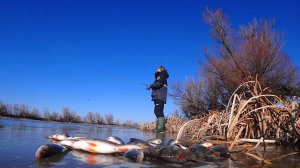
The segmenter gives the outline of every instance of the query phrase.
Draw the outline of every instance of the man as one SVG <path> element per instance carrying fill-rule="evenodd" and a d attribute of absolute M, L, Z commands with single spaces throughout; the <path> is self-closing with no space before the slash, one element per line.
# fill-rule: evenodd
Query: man
<path fill-rule="evenodd" d="M 152 95 L 151 93 L 152 99 L 153 102 L 154 100 L 154 106 L 155 104 L 154 111 L 154 112 L 157 118 L 156 124 L 156 128 L 152 131 L 157 133 L 164 132 L 165 132 L 165 119 L 163 109 L 164 111 L 164 104 L 166 104 L 167 96 L 167 87 L 168 85 L 167 80 L 169 76 L 168 72 L 167 71 L 163 66 L 159 66 L 157 69 L 157 71 L 155 73 L 155 79 L 154 83 L 147 86 L 148 91 L 149 90 L 152 89 Z"/>

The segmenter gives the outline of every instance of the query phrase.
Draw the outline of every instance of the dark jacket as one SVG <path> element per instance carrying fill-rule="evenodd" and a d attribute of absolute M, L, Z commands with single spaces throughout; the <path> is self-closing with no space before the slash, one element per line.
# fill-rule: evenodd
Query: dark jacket
<path fill-rule="evenodd" d="M 167 80 L 169 76 L 168 72 L 167 71 L 163 71 L 161 72 L 156 72 L 155 75 L 155 79 L 154 83 L 150 85 L 150 87 L 152 90 L 152 101 L 156 100 L 160 100 L 166 103 L 167 99 L 167 89 L 168 85 Z"/>

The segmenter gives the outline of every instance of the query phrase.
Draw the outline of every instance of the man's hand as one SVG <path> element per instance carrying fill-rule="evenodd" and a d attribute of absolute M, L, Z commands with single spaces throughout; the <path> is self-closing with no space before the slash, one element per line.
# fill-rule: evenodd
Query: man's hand
<path fill-rule="evenodd" d="M 149 90 L 151 89 L 150 85 L 147 85 L 146 89 Z"/>

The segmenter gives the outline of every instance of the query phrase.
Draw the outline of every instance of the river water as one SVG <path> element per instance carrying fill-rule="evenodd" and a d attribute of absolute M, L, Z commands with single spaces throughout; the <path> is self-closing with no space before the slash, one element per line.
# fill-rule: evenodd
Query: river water
<path fill-rule="evenodd" d="M 293 153 L 294 151 L 290 149 L 274 147 L 269 147 L 266 157 L 273 160 L 271 165 L 264 165 L 249 157 L 240 153 L 238 154 L 233 154 L 233 156 L 236 160 L 227 159 L 212 163 L 211 162 L 187 164 L 182 165 L 178 164 L 169 163 L 159 160 L 147 160 L 140 164 L 133 163 L 129 161 L 121 155 L 116 155 L 90 154 L 85 152 L 73 150 L 71 151 L 44 159 L 38 162 L 35 159 L 34 154 L 39 147 L 44 144 L 51 144 L 52 142 L 45 137 L 58 133 L 66 133 L 72 136 L 82 136 L 90 138 L 96 138 L 105 139 L 109 136 L 118 136 L 126 142 L 132 137 L 145 140 L 155 138 L 155 135 L 150 133 L 144 133 L 137 129 L 114 126 L 101 126 L 77 124 L 67 124 L 63 123 L 39 121 L 10 119 L 4 118 L 0 118 L 0 167 L 7 168 L 11 168 L 15 167 L 19 168 L 36 167 L 71 167 L 73 168 L 98 167 L 165 167 L 225 167 L 300 167 L 300 155 L 299 153 L 282 158 L 278 158 L 285 154 Z M 166 139 L 174 137 L 174 135 L 167 135 Z"/>

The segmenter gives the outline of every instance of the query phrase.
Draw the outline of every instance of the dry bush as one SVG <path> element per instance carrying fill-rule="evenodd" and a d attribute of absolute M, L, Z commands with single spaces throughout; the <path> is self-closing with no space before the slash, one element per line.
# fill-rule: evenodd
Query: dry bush
<path fill-rule="evenodd" d="M 192 139 L 201 139 L 208 136 L 217 136 L 225 138 L 223 139 L 233 140 L 237 138 L 256 139 L 264 138 L 265 139 L 273 139 L 271 140 L 280 139 L 292 143 L 299 143 L 300 135 L 300 124 L 299 111 L 297 111 L 297 102 L 299 99 L 295 100 L 295 98 L 284 99 L 275 95 L 271 94 L 269 88 L 263 88 L 258 81 L 248 81 L 238 87 L 231 96 L 229 102 L 224 110 L 215 111 L 210 113 L 206 116 L 199 119 L 190 120 L 181 127 L 177 137 L 177 139 L 186 139 L 186 137 L 190 137 Z M 251 93 L 251 97 L 246 95 Z M 237 133 L 241 130 L 240 134 Z"/>
<path fill-rule="evenodd" d="M 106 124 L 111 125 L 115 124 L 114 123 L 114 116 L 110 113 L 106 114 L 104 116 Z"/>
<path fill-rule="evenodd" d="M 243 83 L 250 80 L 257 79 L 263 88 L 268 87 L 274 95 L 289 96 L 293 95 L 300 96 L 299 77 L 296 67 L 290 60 L 288 55 L 283 51 L 283 41 L 280 33 L 275 31 L 273 22 L 264 20 L 260 21 L 254 20 L 248 24 L 243 26 L 237 31 L 229 26 L 228 22 L 221 10 L 207 10 L 204 14 L 204 19 L 211 28 L 211 35 L 217 44 L 212 50 L 206 49 L 204 53 L 207 59 L 207 63 L 201 65 L 199 81 L 188 79 L 184 85 L 177 84 L 173 86 L 174 92 L 172 95 L 180 106 L 185 114 L 190 118 L 205 114 L 210 110 L 223 109 L 228 102 L 232 94 L 237 87 Z M 248 99 L 251 95 L 245 93 Z"/>

